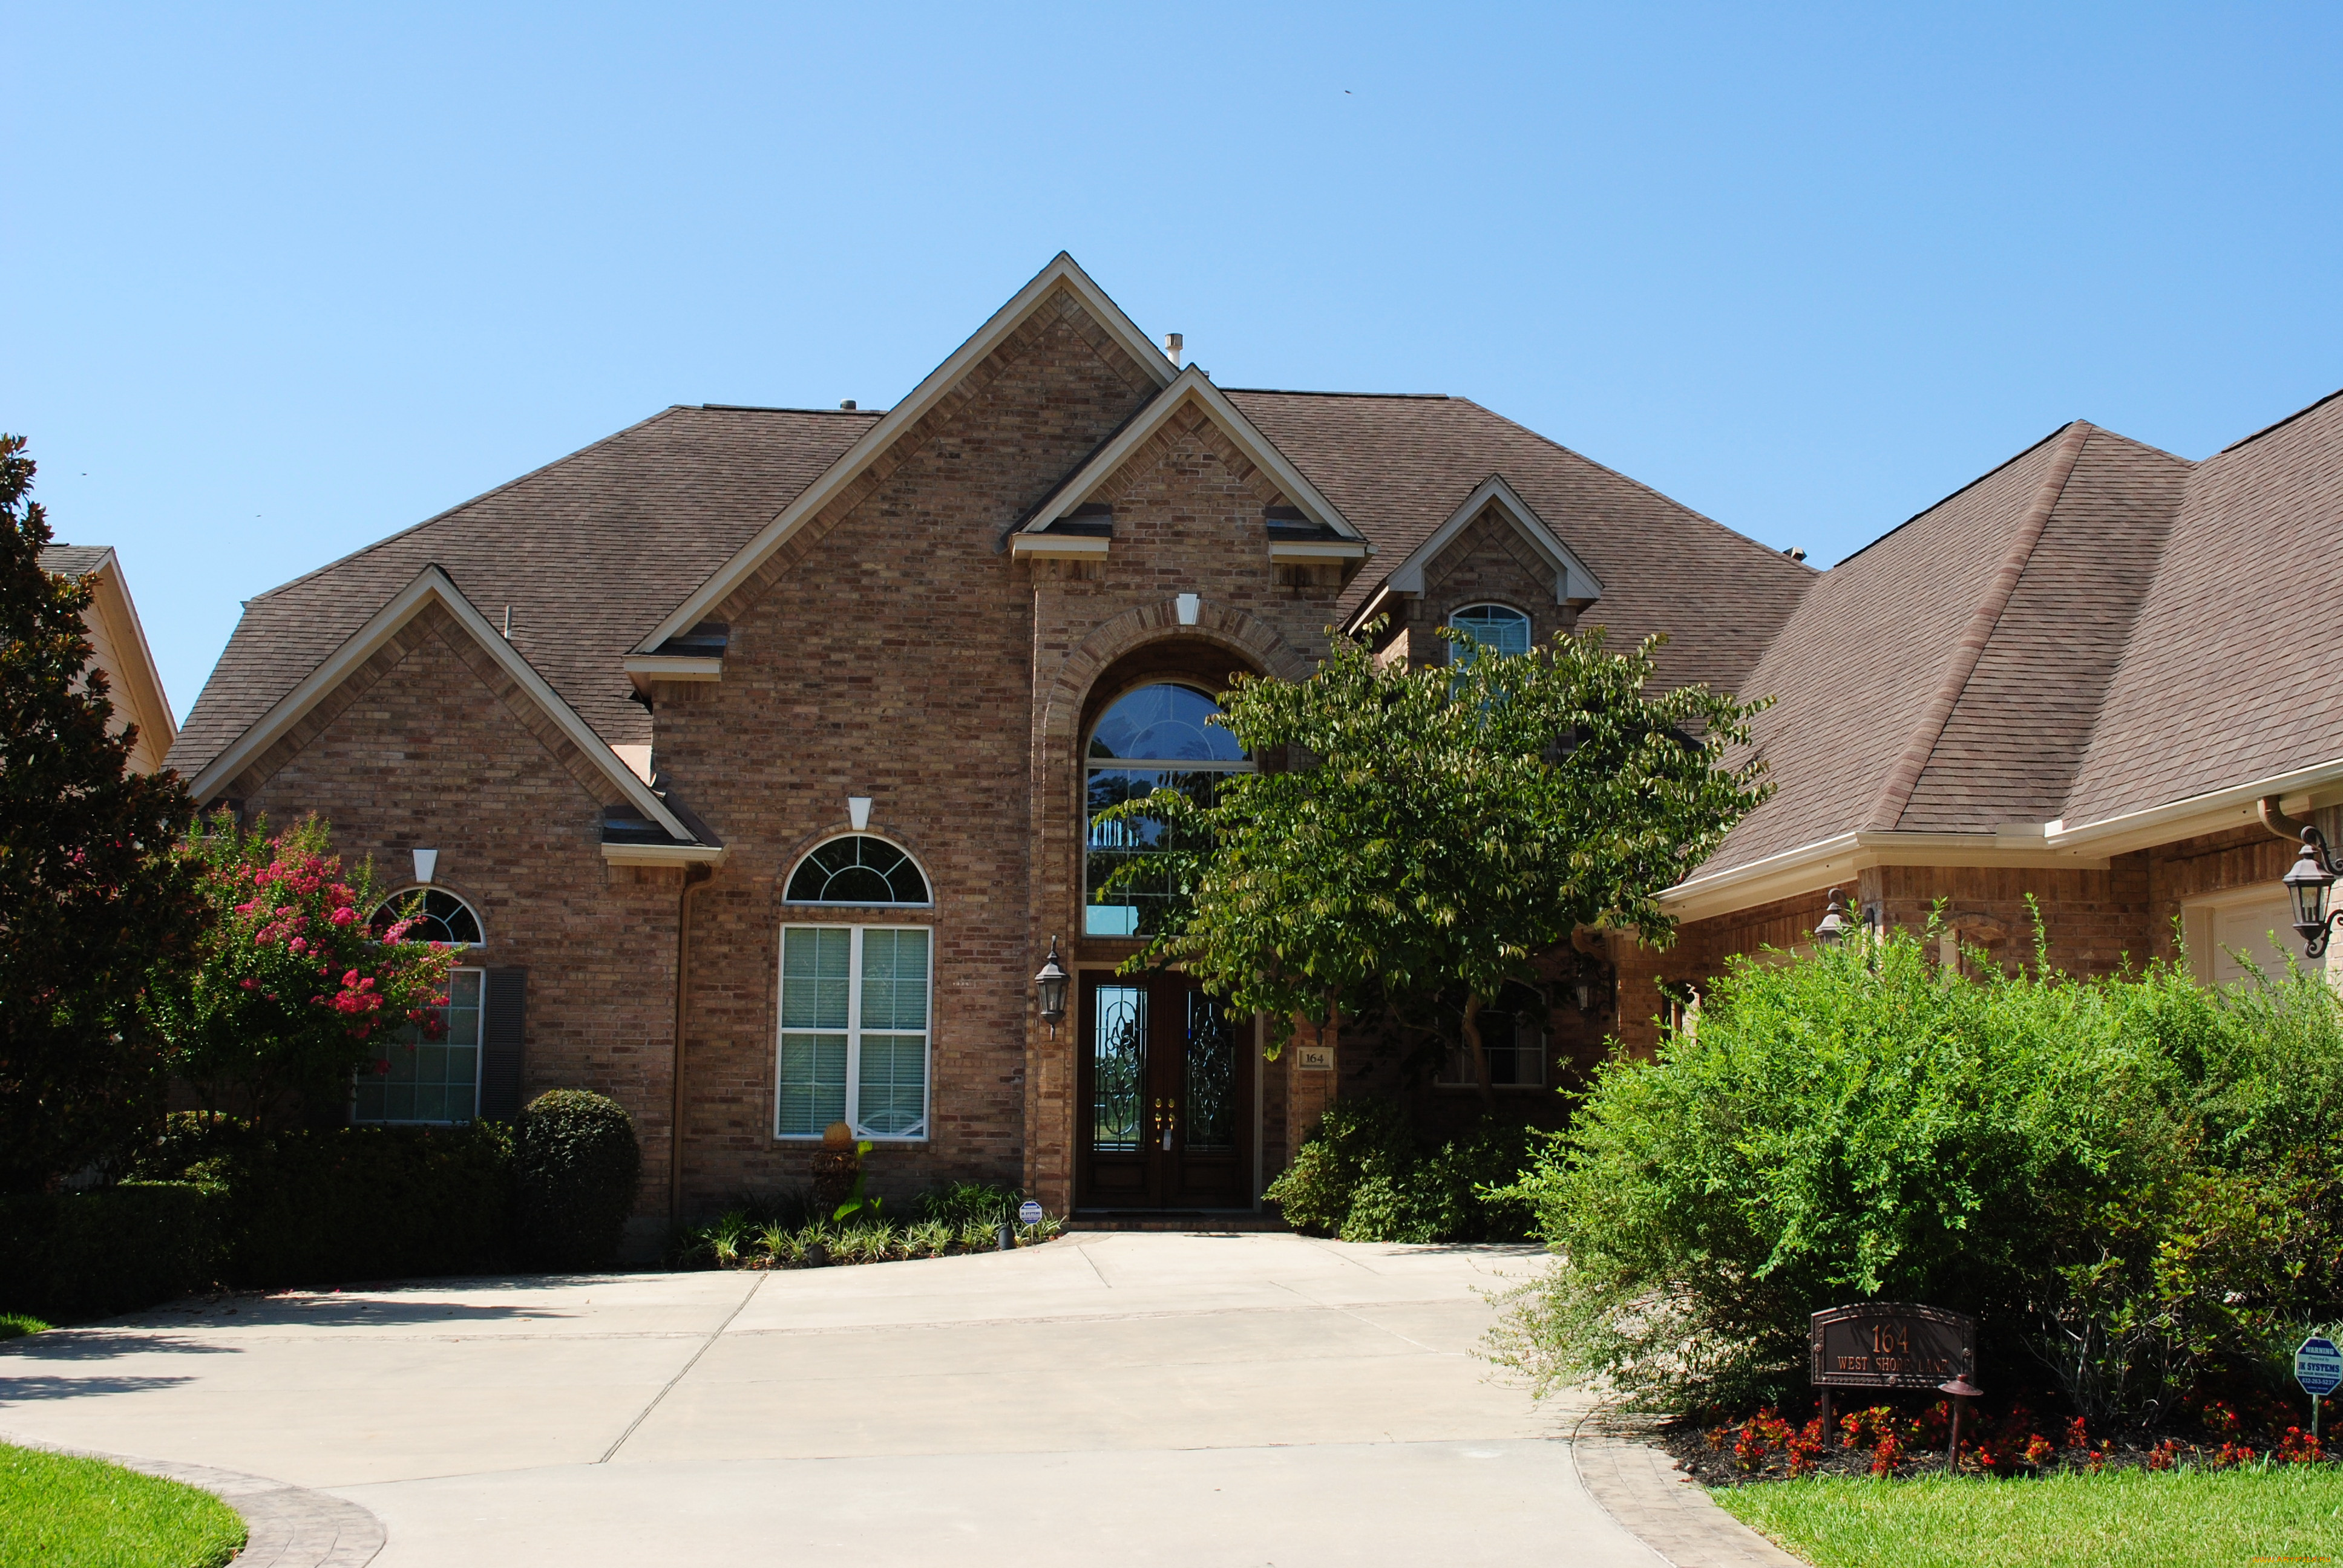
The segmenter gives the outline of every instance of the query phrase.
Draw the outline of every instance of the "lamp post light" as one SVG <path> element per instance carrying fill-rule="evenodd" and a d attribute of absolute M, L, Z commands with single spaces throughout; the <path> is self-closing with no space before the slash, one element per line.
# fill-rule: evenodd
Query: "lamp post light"
<path fill-rule="evenodd" d="M 1051 1037 L 1054 1040 L 1057 1024 L 1065 1015 L 1069 978 L 1059 960 L 1056 938 L 1053 933 L 1045 963 L 1033 978 L 1041 1018 L 1050 1026 Z"/>
<path fill-rule="evenodd" d="M 2297 861 L 2283 879 L 2294 910 L 2293 927 L 2305 942 L 2307 958 L 2320 959 L 2327 948 L 2332 925 L 2338 917 L 2328 913 L 2329 893 L 2343 867 L 2338 867 L 2328 849 L 2322 833 L 2315 827 L 2304 827 L 2301 832 L 2302 847 Z"/>
<path fill-rule="evenodd" d="M 1834 948 L 1845 937 L 1847 928 L 1845 898 L 1842 889 L 1834 888 L 1829 890 L 1826 913 L 1812 933 L 1816 943 L 1825 949 Z"/>

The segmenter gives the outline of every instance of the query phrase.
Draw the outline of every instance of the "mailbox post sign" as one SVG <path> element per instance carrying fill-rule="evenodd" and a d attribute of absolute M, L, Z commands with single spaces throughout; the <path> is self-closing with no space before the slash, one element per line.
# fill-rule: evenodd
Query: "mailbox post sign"
<path fill-rule="evenodd" d="M 1940 1392 L 1947 1382 L 1970 1379 L 1976 1370 L 1976 1318 L 1967 1314 L 1912 1303 L 1870 1302 L 1815 1312 L 1810 1319 L 1811 1383 L 1822 1392 L 1825 1425 L 1829 1426 L 1830 1391 L 1835 1388 L 1916 1389 Z"/>

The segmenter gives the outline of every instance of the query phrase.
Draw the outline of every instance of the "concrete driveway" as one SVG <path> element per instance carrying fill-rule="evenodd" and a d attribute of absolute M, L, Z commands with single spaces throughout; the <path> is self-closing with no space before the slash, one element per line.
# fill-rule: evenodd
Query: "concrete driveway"
<path fill-rule="evenodd" d="M 1564 1564 L 1652 1568 L 1659 1560 L 1592 1502 L 1562 1442 L 1577 1407 L 1534 1402 L 1471 1351 L 1493 1317 L 1492 1295 L 1541 1266 L 1524 1249 L 1343 1245 L 1286 1235 L 1086 1234 L 1016 1253 L 773 1274 L 689 1273 L 456 1282 L 344 1292 L 237 1298 L 0 1346 L 0 1433 L 249 1473 L 329 1492 L 369 1508 L 388 1528 L 379 1568 L 527 1564 L 760 1563 L 1131 1565 Z"/>

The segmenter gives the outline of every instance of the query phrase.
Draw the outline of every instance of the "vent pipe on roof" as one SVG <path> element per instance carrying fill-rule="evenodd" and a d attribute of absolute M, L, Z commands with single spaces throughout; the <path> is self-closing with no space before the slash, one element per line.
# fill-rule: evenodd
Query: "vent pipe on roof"
<path fill-rule="evenodd" d="M 1183 334 L 1174 332 L 1164 335 L 1164 352 L 1174 366 L 1179 367 L 1182 364 L 1184 342 Z"/>
<path fill-rule="evenodd" d="M 839 407 L 841 411 L 856 411 L 858 403 L 853 399 L 841 400 Z"/>
<path fill-rule="evenodd" d="M 1806 559 L 1807 552 L 1803 547 L 1790 547 L 1785 548 L 1781 552 L 1793 560 L 1802 562 Z"/>

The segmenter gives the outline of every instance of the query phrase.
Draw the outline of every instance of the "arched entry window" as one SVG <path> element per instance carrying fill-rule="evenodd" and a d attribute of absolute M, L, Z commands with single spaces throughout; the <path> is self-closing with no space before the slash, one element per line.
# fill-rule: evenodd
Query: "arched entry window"
<path fill-rule="evenodd" d="M 1453 645 L 1453 658 L 1457 664 L 1469 664 L 1475 653 L 1483 648 L 1504 655 L 1520 655 L 1529 652 L 1533 635 L 1531 618 L 1518 610 L 1500 604 L 1480 604 L 1461 608 L 1448 618 L 1451 628 L 1470 634 L 1473 643 Z"/>
<path fill-rule="evenodd" d="M 1172 847 L 1165 823 L 1149 819 L 1103 823 L 1097 819 L 1110 808 L 1168 787 L 1209 804 L 1223 776 L 1252 769 L 1253 764 L 1229 729 L 1208 722 L 1221 711 L 1210 697 L 1189 686 L 1158 682 L 1131 690 L 1111 705 L 1092 729 L 1086 756 L 1084 933 L 1089 936 L 1131 937 L 1153 934 L 1173 890 L 1167 874 L 1120 889 L 1103 904 L 1090 900 L 1117 869 L 1134 860 L 1143 862 Z"/>

